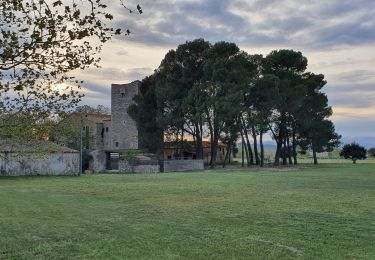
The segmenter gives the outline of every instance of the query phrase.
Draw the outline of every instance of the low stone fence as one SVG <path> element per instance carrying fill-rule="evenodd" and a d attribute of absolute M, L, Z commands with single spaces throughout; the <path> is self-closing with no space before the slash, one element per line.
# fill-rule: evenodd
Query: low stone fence
<path fill-rule="evenodd" d="M 156 160 L 130 160 L 120 159 L 119 162 L 119 172 L 130 173 L 156 173 L 160 172 L 159 162 Z"/>
<path fill-rule="evenodd" d="M 78 175 L 79 173 L 80 157 L 78 152 L 76 153 L 52 153 L 44 154 L 26 153 L 22 154 L 10 153 L 5 154 L 0 152 L 0 176 L 14 176 L 37 175 Z"/>
<path fill-rule="evenodd" d="M 204 170 L 204 160 L 160 160 L 162 161 L 154 160 L 148 160 L 126 159 L 119 159 L 119 172 L 130 173 L 146 173 L 169 172 L 194 171 L 200 171 Z"/>
<path fill-rule="evenodd" d="M 202 160 L 163 160 L 165 161 L 160 161 L 160 171 L 163 172 L 172 172 L 191 171 L 200 171 L 204 170 L 204 161 Z"/>

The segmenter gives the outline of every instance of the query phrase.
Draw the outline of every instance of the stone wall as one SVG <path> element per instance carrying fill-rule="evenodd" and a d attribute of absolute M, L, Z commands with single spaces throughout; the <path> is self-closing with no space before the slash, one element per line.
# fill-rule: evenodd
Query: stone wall
<path fill-rule="evenodd" d="M 138 132 L 135 121 L 129 116 L 127 111 L 130 105 L 134 103 L 133 97 L 138 94 L 141 83 L 140 81 L 135 81 L 129 84 L 112 84 L 111 91 L 111 101 L 112 127 L 110 132 L 111 138 L 111 147 L 106 147 L 107 149 L 112 150 L 138 149 Z"/>
<path fill-rule="evenodd" d="M 106 171 L 106 164 L 107 160 L 105 151 L 103 150 L 94 150 L 96 151 L 91 151 L 90 154 L 92 156 L 92 160 L 90 160 L 89 165 L 89 170 L 95 173 L 98 173 Z"/>
<path fill-rule="evenodd" d="M 156 173 L 160 172 L 160 169 L 159 164 L 157 160 L 151 160 L 143 161 L 131 160 L 121 159 L 119 162 L 119 172 L 128 173 Z"/>
<path fill-rule="evenodd" d="M 161 170 L 164 172 L 170 172 L 189 171 L 200 171 L 204 170 L 204 161 L 202 160 L 165 160 L 160 162 L 161 164 Z"/>
<path fill-rule="evenodd" d="M 80 157 L 79 153 L 51 153 L 43 155 L 42 154 L 28 153 L 21 154 L 11 153 L 3 154 L 5 153 L 0 153 L 0 176 L 15 176 L 38 175 L 78 175 L 79 173 Z"/>

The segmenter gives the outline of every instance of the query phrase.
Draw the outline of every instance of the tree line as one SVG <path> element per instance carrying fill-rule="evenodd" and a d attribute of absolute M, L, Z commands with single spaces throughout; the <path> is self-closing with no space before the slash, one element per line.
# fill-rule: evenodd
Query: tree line
<path fill-rule="evenodd" d="M 264 165 L 264 153 L 263 138 L 266 133 L 270 133 L 277 146 L 274 161 L 275 165 L 297 164 L 297 151 L 313 150 L 314 163 L 317 163 L 317 153 L 331 150 L 339 144 L 340 137 L 335 131 L 334 124 L 328 119 L 332 114 L 332 110 L 328 103 L 328 99 L 321 89 L 327 84 L 323 75 L 307 71 L 308 60 L 302 53 L 292 50 L 275 50 L 264 57 L 258 54 L 252 55 L 242 50 L 234 43 L 224 42 L 211 43 L 201 38 L 184 43 L 169 51 L 153 74 L 143 79 L 139 95 L 135 97 L 135 104 L 130 107 L 128 112 L 136 120 L 139 132 L 141 148 L 157 153 L 163 150 L 164 136 L 173 137 L 178 149 L 182 151 L 187 134 L 193 138 L 197 158 L 203 158 L 203 137 L 208 134 L 211 142 L 211 157 L 210 166 L 215 168 L 218 143 L 223 142 L 229 147 L 227 157 L 240 138 L 245 143 L 244 147 L 248 165 Z"/>

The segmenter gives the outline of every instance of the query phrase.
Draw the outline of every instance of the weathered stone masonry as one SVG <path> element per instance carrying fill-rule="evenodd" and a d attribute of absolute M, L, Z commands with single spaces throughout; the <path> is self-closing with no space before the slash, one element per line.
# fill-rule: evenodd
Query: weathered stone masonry
<path fill-rule="evenodd" d="M 135 81 L 129 84 L 117 85 L 119 84 L 112 84 L 111 97 L 112 128 L 111 130 L 112 140 L 111 147 L 105 147 L 113 150 L 121 150 L 138 149 L 138 132 L 135 121 L 128 115 L 127 111 L 130 105 L 134 102 L 133 99 L 139 92 L 141 81 Z"/>
<path fill-rule="evenodd" d="M 136 123 L 128 114 L 128 108 L 134 102 L 133 99 L 138 93 L 141 85 L 141 81 L 135 81 L 128 84 L 112 84 L 111 89 L 111 120 L 103 120 L 102 122 L 98 122 L 96 128 L 96 147 L 97 149 L 91 152 L 93 159 L 91 163 L 91 169 L 95 172 L 102 172 L 108 170 L 113 170 L 123 172 L 159 172 L 159 168 L 158 163 L 153 161 L 135 160 L 128 161 L 122 158 L 121 154 L 131 150 L 138 150 L 138 132 Z"/>

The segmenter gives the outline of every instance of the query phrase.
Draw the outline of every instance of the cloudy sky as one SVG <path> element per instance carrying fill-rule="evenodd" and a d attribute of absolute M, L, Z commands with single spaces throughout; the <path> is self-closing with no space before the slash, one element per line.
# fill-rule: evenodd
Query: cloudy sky
<path fill-rule="evenodd" d="M 92 105 L 102 104 L 110 106 L 110 83 L 127 83 L 151 74 L 169 49 L 176 48 L 177 45 L 196 38 L 203 38 L 213 43 L 220 40 L 234 42 L 242 49 L 251 54 L 259 53 L 266 55 L 272 50 L 288 48 L 301 51 L 309 60 L 308 70 L 325 75 L 328 83 L 325 89 L 334 112 L 332 119 L 335 123 L 338 132 L 344 136 L 352 138 L 362 136 L 375 137 L 375 0 L 330 0 L 326 1 L 314 0 L 303 1 L 291 0 L 137 0 L 125 1 L 130 6 L 140 4 L 145 12 L 141 15 L 129 15 L 116 1 L 112 0 L 109 5 L 116 18 L 116 26 L 130 29 L 131 35 L 114 39 L 103 48 L 101 70 L 91 69 L 79 73 L 79 77 L 86 81 L 86 94 L 84 103 Z"/>

